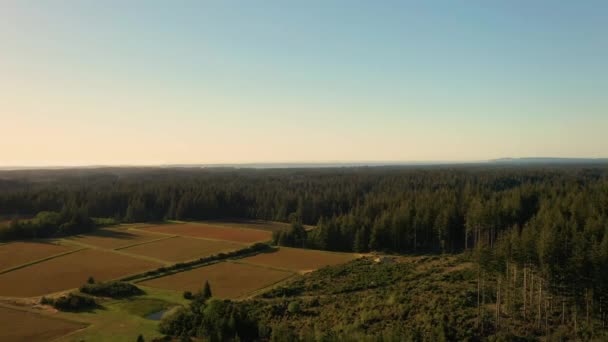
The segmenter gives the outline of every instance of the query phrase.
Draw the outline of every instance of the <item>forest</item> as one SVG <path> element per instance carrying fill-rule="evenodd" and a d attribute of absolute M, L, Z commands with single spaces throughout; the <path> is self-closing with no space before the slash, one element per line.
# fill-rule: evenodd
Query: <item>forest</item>
<path fill-rule="evenodd" d="M 543 290 L 567 299 L 562 313 L 598 320 L 603 328 L 606 317 L 608 286 L 608 176 L 607 165 L 527 165 L 521 166 L 474 165 L 470 166 L 404 167 L 371 167 L 261 170 L 249 169 L 152 168 L 25 171 L 0 171 L 0 214 L 6 219 L 17 218 L 0 230 L 0 238 L 8 239 L 32 237 L 23 226 L 40 222 L 33 237 L 68 233 L 77 226 L 92 227 L 93 221 L 102 219 L 117 222 L 245 218 L 292 222 L 292 229 L 274 235 L 275 244 L 325 250 L 403 254 L 447 254 L 464 252 L 477 262 L 477 284 L 492 283 L 496 291 L 501 284 L 526 291 L 541 291 L 541 298 L 528 297 L 528 311 L 532 300 L 540 307 Z M 302 224 L 318 226 L 311 231 L 304 230 Z M 526 300 L 521 303 L 525 316 Z M 478 285 L 478 304 L 481 299 Z"/>

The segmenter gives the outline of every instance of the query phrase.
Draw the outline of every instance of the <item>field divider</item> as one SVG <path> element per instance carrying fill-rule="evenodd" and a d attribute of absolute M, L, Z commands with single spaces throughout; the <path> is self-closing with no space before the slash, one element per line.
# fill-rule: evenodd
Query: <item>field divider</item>
<path fill-rule="evenodd" d="M 170 239 L 174 238 L 178 238 L 180 236 L 175 235 L 173 236 L 164 236 L 164 237 L 152 240 L 145 241 L 129 245 L 123 246 L 116 248 L 112 249 L 115 251 L 121 250 L 133 247 L 147 244 L 156 242 Z"/>
<path fill-rule="evenodd" d="M 65 252 L 53 255 L 45 258 L 32 261 L 27 263 L 12 267 L 6 269 L 0 270 L 0 275 L 3 274 L 23 268 L 36 264 L 56 258 L 60 257 L 88 249 L 90 249 L 86 247 L 81 247 L 83 248 L 79 248 Z"/>
<path fill-rule="evenodd" d="M 145 256 L 126 252 L 119 250 L 106 248 L 88 244 L 77 241 L 71 240 L 64 240 L 68 243 L 71 243 L 77 245 L 83 246 L 89 249 L 93 249 L 122 255 L 143 260 L 151 261 L 167 266 L 173 264 L 165 260 Z"/>
<path fill-rule="evenodd" d="M 255 267 L 260 268 L 273 270 L 280 271 L 285 271 L 290 272 L 298 275 L 301 270 L 297 269 L 282 268 L 280 267 L 272 266 L 245 261 L 239 260 L 243 258 L 236 258 L 238 259 L 227 260 L 227 262 L 229 262 L 246 265 Z"/>

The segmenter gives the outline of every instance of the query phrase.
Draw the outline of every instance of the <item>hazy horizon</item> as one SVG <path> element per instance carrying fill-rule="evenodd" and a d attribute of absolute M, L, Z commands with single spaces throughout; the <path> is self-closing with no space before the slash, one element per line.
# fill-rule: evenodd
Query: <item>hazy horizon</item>
<path fill-rule="evenodd" d="M 605 158 L 608 147 L 608 39 L 608 2 L 558 3 L 549 1 L 471 2 L 466 7 L 447 1 L 404 2 L 309 1 L 301 3 L 265 2 L 184 1 L 177 4 L 158 1 L 58 2 L 17 1 L 0 3 L 0 43 L 4 47 L 0 64 L 0 166 L 173 165 L 177 164 L 474 162 L 509 157 L 532 157 Z"/>

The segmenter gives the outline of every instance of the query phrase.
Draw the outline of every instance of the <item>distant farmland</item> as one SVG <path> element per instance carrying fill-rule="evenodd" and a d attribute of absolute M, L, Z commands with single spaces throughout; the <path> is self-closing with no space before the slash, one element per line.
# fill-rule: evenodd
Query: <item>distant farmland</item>
<path fill-rule="evenodd" d="M 78 287 L 87 281 L 87 277 L 92 276 L 98 280 L 108 280 L 159 267 L 158 263 L 126 256 L 116 253 L 91 249 L 80 251 L 55 258 L 23 268 L 8 272 L 0 275 L 0 296 L 30 297 L 43 295 Z"/>
<path fill-rule="evenodd" d="M 79 235 L 69 238 L 69 240 L 103 248 L 113 249 L 127 246 L 166 237 L 165 235 L 157 234 L 138 230 L 115 228 L 104 228 L 85 235 Z"/>
<path fill-rule="evenodd" d="M 281 247 L 278 251 L 270 253 L 261 253 L 254 256 L 242 259 L 239 261 L 248 263 L 286 269 L 297 271 L 301 271 L 314 270 L 322 267 L 344 263 L 356 259 L 355 255 L 347 253 L 338 253 L 322 251 L 301 249 L 289 248 Z"/>
<path fill-rule="evenodd" d="M 230 241 L 241 243 L 251 243 L 269 241 L 272 239 L 272 232 L 268 230 L 262 230 L 242 228 L 237 228 L 220 225 L 220 226 L 201 223 L 185 223 L 183 224 L 170 224 L 147 227 L 144 229 L 149 231 L 175 235 L 197 237 L 211 239 Z"/>
<path fill-rule="evenodd" d="M 0 306 L 0 341 L 26 341 L 30 342 L 45 341 L 50 341 L 76 330 L 83 328 L 83 324 L 57 319 L 26 311 L 8 308 Z"/>
<path fill-rule="evenodd" d="M 78 248 L 71 246 L 64 246 L 49 242 L 11 242 L 13 243 L 0 244 L 0 271 L 49 257 L 55 255 L 64 253 Z"/>
<path fill-rule="evenodd" d="M 212 288 L 213 296 L 221 298 L 237 298 L 248 294 L 257 290 L 272 285 L 294 274 L 290 272 L 272 269 L 251 265 L 229 262 L 222 262 L 208 266 L 197 268 L 193 270 L 182 272 L 171 275 L 142 282 L 141 284 L 145 286 L 181 291 L 190 291 L 195 292 L 201 289 L 205 281 L 209 281 Z"/>
<path fill-rule="evenodd" d="M 204 240 L 195 238 L 175 237 L 152 242 L 123 249 L 123 251 L 128 253 L 142 255 L 173 262 L 185 261 L 193 259 L 244 248 L 245 246 L 237 243 L 221 241 Z"/>

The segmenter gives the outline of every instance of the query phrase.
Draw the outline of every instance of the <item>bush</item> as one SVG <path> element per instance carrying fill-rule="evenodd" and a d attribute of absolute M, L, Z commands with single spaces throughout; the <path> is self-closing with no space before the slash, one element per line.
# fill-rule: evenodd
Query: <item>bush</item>
<path fill-rule="evenodd" d="M 71 293 L 66 296 L 64 296 L 54 299 L 45 299 L 48 303 L 53 305 L 57 309 L 63 311 L 77 311 L 89 309 L 97 307 L 97 303 L 93 298 L 86 296 L 78 294 Z"/>
<path fill-rule="evenodd" d="M 121 298 L 144 294 L 144 292 L 136 286 L 130 283 L 115 281 L 117 282 L 92 283 L 88 283 L 82 286 L 80 289 L 81 292 L 95 296 L 101 296 L 115 298 Z"/>
<path fill-rule="evenodd" d="M 193 295 L 191 291 L 185 291 L 183 294 L 183 298 L 186 299 L 190 300 L 193 299 Z"/>

